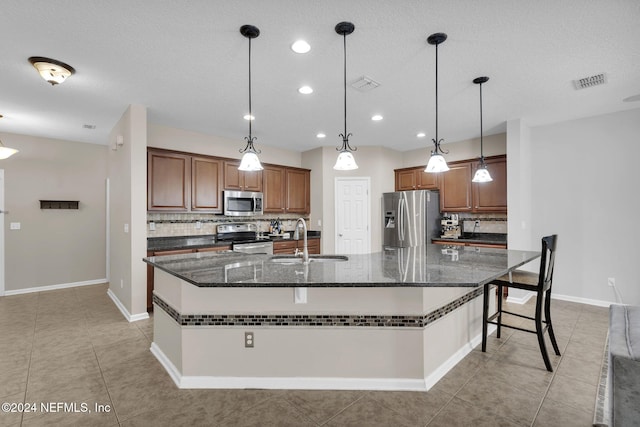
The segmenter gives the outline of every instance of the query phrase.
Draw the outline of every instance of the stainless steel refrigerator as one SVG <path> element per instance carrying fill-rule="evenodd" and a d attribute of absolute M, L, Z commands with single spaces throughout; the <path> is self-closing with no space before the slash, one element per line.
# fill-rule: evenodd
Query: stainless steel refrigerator
<path fill-rule="evenodd" d="M 440 229 L 439 192 L 430 190 L 419 190 L 388 193 L 383 193 L 383 248 L 414 247 L 430 244 L 432 238 L 439 237 Z"/>

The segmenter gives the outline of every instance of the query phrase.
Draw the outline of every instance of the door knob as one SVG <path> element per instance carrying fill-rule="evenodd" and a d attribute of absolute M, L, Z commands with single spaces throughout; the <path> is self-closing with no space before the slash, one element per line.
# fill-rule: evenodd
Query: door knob
<path fill-rule="evenodd" d="M 341 237 L 344 235 L 339 233 L 338 236 Z"/>
<path fill-rule="evenodd" d="M 9 211 L 0 210 L 0 213 L 9 214 Z"/>

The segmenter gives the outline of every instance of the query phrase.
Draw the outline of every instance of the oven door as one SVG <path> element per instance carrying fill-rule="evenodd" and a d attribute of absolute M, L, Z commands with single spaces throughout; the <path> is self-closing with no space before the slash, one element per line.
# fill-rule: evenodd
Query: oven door
<path fill-rule="evenodd" d="M 224 214 L 228 216 L 248 216 L 261 215 L 263 212 L 262 203 L 263 197 L 263 193 L 259 192 L 227 191 L 224 191 Z"/>
<path fill-rule="evenodd" d="M 269 241 L 263 242 L 239 243 L 234 243 L 232 247 L 232 251 L 253 254 L 264 254 L 273 255 L 273 242 Z"/>

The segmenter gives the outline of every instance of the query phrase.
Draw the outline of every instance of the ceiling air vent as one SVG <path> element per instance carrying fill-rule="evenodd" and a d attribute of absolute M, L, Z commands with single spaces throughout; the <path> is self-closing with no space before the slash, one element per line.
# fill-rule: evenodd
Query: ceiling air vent
<path fill-rule="evenodd" d="M 588 77 L 579 79 L 573 81 L 576 89 L 582 89 L 591 87 L 607 83 L 607 78 L 605 73 L 602 73 Z"/>
<path fill-rule="evenodd" d="M 378 87 L 380 83 L 366 76 L 362 76 L 357 80 L 355 82 L 351 83 L 351 87 L 363 92 L 369 91 Z"/>
<path fill-rule="evenodd" d="M 96 129 L 96 125 L 90 124 L 83 124 L 83 128 L 85 129 L 89 129 L 91 130 Z"/>

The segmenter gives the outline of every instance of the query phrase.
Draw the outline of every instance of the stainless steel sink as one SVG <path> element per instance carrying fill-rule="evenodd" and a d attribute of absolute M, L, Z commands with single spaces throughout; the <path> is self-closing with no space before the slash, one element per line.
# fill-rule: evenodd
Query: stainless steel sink
<path fill-rule="evenodd" d="M 338 255 L 309 255 L 309 262 L 343 262 L 348 260 L 348 256 Z M 303 258 L 299 256 L 291 255 L 277 255 L 271 257 L 268 261 L 272 262 L 284 264 L 299 264 L 303 263 Z"/>

